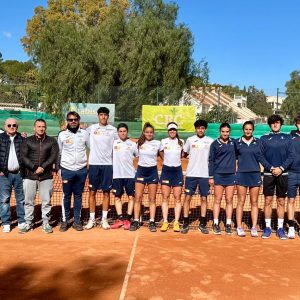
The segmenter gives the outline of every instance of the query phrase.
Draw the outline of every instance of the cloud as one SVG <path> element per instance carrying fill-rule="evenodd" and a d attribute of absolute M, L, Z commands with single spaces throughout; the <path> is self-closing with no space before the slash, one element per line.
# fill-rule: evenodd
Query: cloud
<path fill-rule="evenodd" d="M 5 37 L 10 39 L 12 37 L 12 33 L 10 32 L 3 32 L 4 37 Z"/>

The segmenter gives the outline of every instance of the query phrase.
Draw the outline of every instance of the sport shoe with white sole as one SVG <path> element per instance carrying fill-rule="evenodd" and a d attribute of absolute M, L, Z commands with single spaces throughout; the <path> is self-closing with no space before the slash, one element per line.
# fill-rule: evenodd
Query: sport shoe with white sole
<path fill-rule="evenodd" d="M 270 227 L 266 227 L 263 231 L 262 236 L 260 236 L 264 239 L 266 239 L 270 238 L 270 237 L 272 233 L 272 231 Z"/>
<path fill-rule="evenodd" d="M 102 220 L 101 221 L 101 227 L 105 230 L 111 229 L 110 228 L 110 226 L 107 220 L 108 219 L 104 219 Z"/>
<path fill-rule="evenodd" d="M 8 233 L 12 230 L 11 229 L 9 224 L 5 224 L 4 226 L 3 224 L 3 233 Z"/>
<path fill-rule="evenodd" d="M 209 234 L 209 230 L 207 229 L 206 225 L 200 223 L 198 228 L 198 232 L 199 231 L 203 234 Z"/>
<path fill-rule="evenodd" d="M 258 233 L 256 227 L 252 227 L 251 230 L 251 237 L 258 237 Z"/>
<path fill-rule="evenodd" d="M 178 221 L 175 221 L 173 224 L 173 231 L 176 232 L 180 232 L 180 226 Z"/>
<path fill-rule="evenodd" d="M 237 228 L 237 235 L 240 237 L 245 237 L 246 236 L 245 232 L 243 228 Z"/>
<path fill-rule="evenodd" d="M 53 233 L 53 230 L 51 226 L 49 225 L 51 224 L 46 223 L 48 224 L 45 224 L 42 226 L 42 230 L 46 233 L 48 234 Z"/>
<path fill-rule="evenodd" d="M 213 224 L 213 225 L 212 229 L 214 234 L 219 235 L 221 235 L 221 230 L 218 224 Z"/>
<path fill-rule="evenodd" d="M 225 232 L 227 235 L 231 235 L 233 232 L 230 224 L 226 224 L 225 227 Z"/>
<path fill-rule="evenodd" d="M 86 224 L 84 228 L 87 230 L 89 230 L 96 226 L 95 220 L 89 219 L 88 223 Z"/>
<path fill-rule="evenodd" d="M 289 235 L 287 235 L 289 239 L 295 239 L 295 231 L 294 227 L 289 227 L 288 234 Z"/>
<path fill-rule="evenodd" d="M 288 238 L 283 228 L 278 228 L 276 234 L 277 235 L 279 239 L 283 240 L 287 240 Z"/>
<path fill-rule="evenodd" d="M 161 232 L 166 232 L 167 231 L 169 227 L 169 223 L 164 221 L 160 229 Z"/>
<path fill-rule="evenodd" d="M 20 227 L 19 228 L 19 232 L 20 234 L 24 234 L 32 230 L 33 230 L 33 225 L 31 224 L 27 224 L 27 222 L 24 226 Z"/>

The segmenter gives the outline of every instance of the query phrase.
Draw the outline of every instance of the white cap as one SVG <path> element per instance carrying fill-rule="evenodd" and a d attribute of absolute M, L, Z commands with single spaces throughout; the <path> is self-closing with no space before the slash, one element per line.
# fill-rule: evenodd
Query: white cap
<path fill-rule="evenodd" d="M 178 126 L 176 124 L 172 123 L 170 124 L 169 124 L 167 128 L 168 130 L 172 129 L 176 129 L 177 131 Z"/>

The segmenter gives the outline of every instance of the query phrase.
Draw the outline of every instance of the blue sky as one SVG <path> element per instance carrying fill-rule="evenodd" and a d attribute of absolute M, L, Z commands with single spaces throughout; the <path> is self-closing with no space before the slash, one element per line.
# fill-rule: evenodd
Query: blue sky
<path fill-rule="evenodd" d="M 285 82 L 289 79 L 289 75 L 293 70 L 300 69 L 300 23 L 299 19 L 300 13 L 300 0 L 175 0 L 179 7 L 178 21 L 187 25 L 193 33 L 194 39 L 194 58 L 198 61 L 204 58 L 208 61 L 210 68 L 210 82 L 215 83 L 239 85 L 240 87 L 254 85 L 261 89 L 264 89 L 267 95 L 275 95 L 277 87 L 284 91 Z M 0 51 L 5 59 L 27 60 L 28 58 L 22 48 L 20 39 L 25 33 L 26 21 L 32 17 L 34 8 L 39 5 L 46 6 L 47 0 L 11 0 L 2 2 L 0 13 Z"/>

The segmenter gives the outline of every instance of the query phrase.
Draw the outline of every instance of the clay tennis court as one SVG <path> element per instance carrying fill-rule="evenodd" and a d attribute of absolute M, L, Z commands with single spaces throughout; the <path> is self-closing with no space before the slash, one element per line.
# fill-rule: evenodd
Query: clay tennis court
<path fill-rule="evenodd" d="M 15 229 L 9 234 L 0 233 L 1 244 L 0 299 L 150 299 L 154 300 L 181 299 L 299 299 L 300 295 L 299 288 L 300 272 L 298 256 L 300 244 L 300 239 L 281 241 L 274 236 L 269 240 L 212 235 L 205 236 L 196 231 L 192 231 L 187 235 L 170 232 L 164 233 L 158 232 L 154 234 L 143 228 L 136 232 L 117 230 L 105 231 L 97 227 L 90 231 L 76 232 L 71 229 L 65 233 L 60 233 L 57 226 L 53 234 L 47 236 L 38 228 L 25 235 L 19 235 Z"/>
<path fill-rule="evenodd" d="M 122 229 L 105 231 L 97 227 L 89 231 L 77 232 L 71 228 L 67 232 L 59 233 L 59 223 L 54 229 L 54 233 L 48 235 L 42 232 L 40 223 L 37 223 L 37 229 L 24 235 L 18 234 L 16 227 L 8 234 L 0 233 L 0 253 L 1 257 L 0 272 L 0 299 L 118 299 L 135 300 L 150 299 L 154 300 L 183 299 L 300 299 L 300 263 L 298 259 L 300 244 L 300 238 L 284 241 L 278 240 L 273 233 L 272 239 L 251 238 L 248 233 L 246 238 L 240 238 L 235 235 L 231 236 L 204 235 L 193 229 L 186 235 L 169 231 L 165 233 L 150 233 L 146 227 L 142 227 L 136 232 L 129 232 Z M 55 177 L 53 201 L 54 225 L 58 222 L 60 217 L 61 191 L 61 183 L 59 178 Z M 195 196 L 191 204 L 191 217 L 199 214 L 199 197 Z M 86 188 L 83 197 L 83 219 L 88 218 L 87 199 L 88 192 Z M 157 222 L 161 217 L 160 204 L 162 195 L 158 193 Z M 260 220 L 262 220 L 263 197 L 259 196 Z M 98 215 L 101 209 L 101 193 L 97 193 Z M 208 202 L 208 214 L 211 214 L 212 195 Z M 143 212 L 147 211 L 147 195 L 145 195 Z M 249 204 L 245 209 L 245 217 L 249 220 Z M 37 206 L 36 221 L 40 219 L 39 206 Z M 296 203 L 296 211 L 300 211 L 299 198 Z M 192 225 L 198 225 L 195 217 Z M 233 206 L 236 207 L 236 195 Z M 113 216 L 113 208 L 109 214 Z M 174 207 L 171 200 L 170 208 Z M 222 208 L 226 204 L 222 201 Z M 115 203 L 112 197 L 111 204 Z M 247 229 L 247 219 L 245 225 Z"/>

